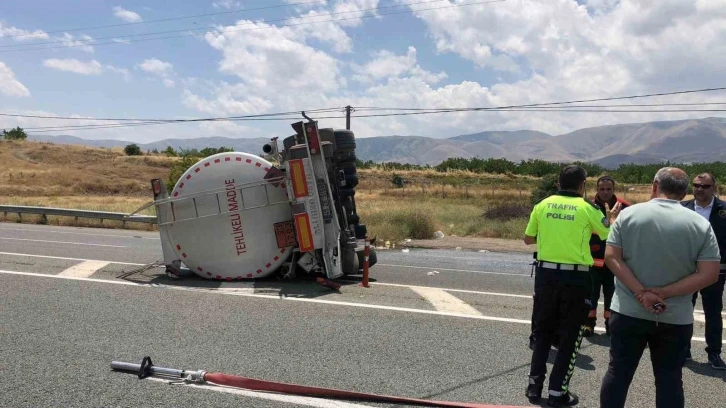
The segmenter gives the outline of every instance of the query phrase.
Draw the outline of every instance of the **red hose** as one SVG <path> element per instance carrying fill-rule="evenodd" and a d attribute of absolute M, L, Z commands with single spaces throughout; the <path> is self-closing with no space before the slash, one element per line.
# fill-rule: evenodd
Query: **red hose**
<path fill-rule="evenodd" d="M 219 373 L 206 373 L 203 380 L 216 384 L 241 388 L 245 389 L 299 395 L 352 400 L 361 400 L 383 402 L 405 403 L 418 405 L 444 407 L 473 408 L 525 408 L 527 407 L 508 406 L 442 401 L 437 401 L 390 396 L 355 392 L 333 389 L 274 382 L 254 379 Z"/>

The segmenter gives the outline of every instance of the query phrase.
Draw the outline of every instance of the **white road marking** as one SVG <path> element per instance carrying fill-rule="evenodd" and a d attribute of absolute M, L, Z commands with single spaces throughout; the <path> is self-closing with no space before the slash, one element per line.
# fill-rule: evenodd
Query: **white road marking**
<path fill-rule="evenodd" d="M 532 299 L 532 295 L 524 295 L 504 293 L 467 290 L 459 289 L 443 288 L 423 286 L 402 284 L 386 283 L 376 281 L 371 283 L 372 286 L 381 286 L 402 287 L 414 289 L 415 288 L 424 288 L 422 289 L 434 288 L 442 290 L 448 292 L 453 292 L 474 294 L 496 296 L 510 297 Z M 356 281 L 347 281 L 350 282 L 358 282 Z"/>
<path fill-rule="evenodd" d="M 229 291 L 207 290 L 200 288 L 193 288 L 177 286 L 157 284 L 145 284 L 121 280 L 113 280 L 54 275 L 29 272 L 20 272 L 16 271 L 0 270 L 0 274 L 72 280 L 101 283 L 131 286 L 150 288 L 160 288 L 200 292 L 214 293 L 226 295 L 239 296 L 277 300 L 282 300 L 322 304 L 327 304 L 362 308 L 388 310 L 421 314 L 467 318 L 471 319 L 493 321 L 531 325 L 530 319 L 518 319 L 492 316 L 474 315 L 452 312 L 436 311 L 408 308 L 390 306 L 327 300 L 314 298 L 301 298 L 251 293 L 247 291 Z M 705 338 L 701 337 L 693 337 L 692 340 L 696 341 L 705 342 Z M 599 332 L 605 332 L 604 328 L 599 326 L 594 329 Z M 726 344 L 726 339 L 722 341 Z"/>
<path fill-rule="evenodd" d="M 450 312 L 481 316 L 482 315 L 479 311 L 460 299 L 450 294 L 443 290 L 435 288 L 411 287 L 410 289 L 422 296 L 434 306 L 437 311 Z"/>
<path fill-rule="evenodd" d="M 18 238 L 0 237 L 0 240 L 28 241 L 33 242 L 58 243 L 61 244 L 79 245 L 86 246 L 109 247 L 120 248 L 128 248 L 125 246 L 114 245 L 100 244 L 84 243 L 74 242 L 60 241 L 46 240 L 24 239 Z"/>
<path fill-rule="evenodd" d="M 123 262 L 107 261 L 97 260 L 78 258 L 62 257 L 41 255 L 30 254 L 18 253 L 0 252 L 0 255 L 14 256 L 29 257 L 64 260 L 83 261 L 105 262 L 122 265 L 139 266 L 146 266 L 149 264 Z"/>
<path fill-rule="evenodd" d="M 85 261 L 70 267 L 61 272 L 59 275 L 63 276 L 82 277 L 87 278 L 100 269 L 110 264 L 109 262 L 97 261 Z"/>
<path fill-rule="evenodd" d="M 30 254 L 18 253 L 0 252 L 0 255 L 32 257 L 51 259 L 102 262 L 107 262 L 111 264 L 127 265 L 132 266 L 146 266 L 149 264 L 109 261 L 95 260 L 89 259 L 51 256 Z M 468 290 L 445 288 L 437 288 L 449 292 L 454 292 L 475 294 L 491 296 L 497 296 L 532 299 L 532 295 L 525 295 L 505 293 Z M 412 285 L 376 282 L 378 281 L 370 283 L 373 285 L 398 287 L 411 288 L 417 287 L 426 288 L 430 287 Z M 694 309 L 694 313 L 704 313 L 703 310 L 698 309 Z M 604 301 L 599 301 L 598 305 L 604 305 Z M 726 312 L 722 312 L 722 315 L 726 316 Z M 162 266 L 158 266 L 158 268 L 164 268 L 163 264 Z M 232 290 L 230 289 L 218 288 L 224 290 Z"/>
<path fill-rule="evenodd" d="M 327 399 L 273 393 L 248 390 L 219 385 L 188 383 L 175 383 L 174 385 L 190 387 L 198 389 L 228 393 L 249 397 L 281 402 L 301 405 L 319 408 L 370 408 L 370 405 L 355 404 L 346 402 Z M 145 380 L 167 383 L 170 380 L 152 377 L 145 378 Z"/>
<path fill-rule="evenodd" d="M 62 234 L 78 235 L 87 236 L 98 236 L 120 238 L 146 239 L 151 240 L 161 240 L 157 237 L 146 237 L 126 235 L 103 234 L 85 233 L 65 231 L 59 231 L 51 229 L 32 229 L 14 228 L 10 228 L 0 227 L 0 230 L 15 231 L 24 231 L 36 232 Z"/>
<path fill-rule="evenodd" d="M 522 277 L 531 278 L 530 275 L 522 274 L 499 272 L 482 271 L 472 270 L 456 269 L 436 268 L 436 270 L 445 271 L 464 272 L 486 274 L 500 275 L 515 276 Z M 430 270 L 434 268 L 429 267 L 413 266 L 409 265 L 391 264 L 386 264 L 376 263 L 376 267 L 377 266 L 399 267 L 404 268 L 423 269 Z"/>

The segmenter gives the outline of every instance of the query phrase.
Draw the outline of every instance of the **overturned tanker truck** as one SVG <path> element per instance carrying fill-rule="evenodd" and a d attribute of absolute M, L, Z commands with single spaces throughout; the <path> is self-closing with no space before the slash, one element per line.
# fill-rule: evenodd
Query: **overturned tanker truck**
<path fill-rule="evenodd" d="M 356 212 L 355 188 L 359 181 L 356 168 L 355 137 L 350 130 L 319 129 L 316 121 L 292 123 L 295 135 L 283 139 L 283 151 L 279 150 L 276 137 L 262 147 L 264 157 L 240 152 L 220 153 L 201 160 L 186 171 L 169 193 L 161 179 L 151 180 L 166 272 L 177 276 L 190 271 L 204 278 L 229 281 L 270 277 L 293 278 L 300 274 L 333 278 L 362 273 L 367 231 Z M 376 264 L 375 245 L 371 241 L 368 266 Z"/>

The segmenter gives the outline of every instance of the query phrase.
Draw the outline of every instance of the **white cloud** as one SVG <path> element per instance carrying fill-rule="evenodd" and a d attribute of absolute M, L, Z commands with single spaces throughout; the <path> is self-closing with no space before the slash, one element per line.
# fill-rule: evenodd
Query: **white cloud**
<path fill-rule="evenodd" d="M 221 0 L 217 1 L 214 1 L 212 4 L 214 8 L 223 9 L 233 9 L 242 8 L 242 4 L 240 2 L 231 0 Z"/>
<path fill-rule="evenodd" d="M 126 22 L 131 23 L 139 22 L 143 21 L 142 17 L 138 13 L 125 9 L 120 6 L 114 6 L 113 10 L 116 17 Z"/>
<path fill-rule="evenodd" d="M 100 75 L 103 71 L 103 66 L 98 61 L 94 60 L 86 62 L 77 60 L 77 59 L 68 58 L 66 59 L 48 59 L 44 60 L 43 65 L 53 69 L 85 75 Z"/>
<path fill-rule="evenodd" d="M 125 81 L 129 82 L 131 78 L 131 75 L 128 69 L 115 67 L 111 65 L 106 65 L 104 68 L 109 71 L 122 75 Z"/>
<path fill-rule="evenodd" d="M 158 75 L 165 75 L 170 73 L 173 69 L 172 63 L 162 61 L 155 58 L 145 60 L 138 65 L 139 68 L 146 72 Z"/>
<path fill-rule="evenodd" d="M 41 30 L 30 31 L 10 26 L 5 25 L 0 21 L 0 37 L 14 37 L 13 39 L 17 41 L 45 40 L 49 39 L 49 35 L 45 31 Z"/>
<path fill-rule="evenodd" d="M 6 65 L 2 62 L 0 62 L 0 93 L 7 96 L 22 97 L 30 96 L 29 90 L 20 82 L 16 79 L 13 71 Z"/>
<path fill-rule="evenodd" d="M 305 102 L 316 104 L 322 102 L 327 94 L 336 93 L 345 88 L 346 82 L 340 72 L 339 61 L 333 57 L 304 43 L 305 37 L 301 37 L 298 31 L 288 27 L 279 28 L 262 23 L 239 21 L 237 25 L 252 26 L 265 29 L 245 31 L 235 31 L 235 26 L 226 27 L 207 33 L 205 37 L 209 44 L 222 53 L 222 59 L 219 65 L 221 73 L 237 76 L 240 82 L 236 84 L 220 84 L 214 91 L 211 100 L 188 91 L 185 97 L 185 106 L 193 106 L 204 112 L 221 112 L 233 114 L 259 113 L 273 107 L 305 106 Z"/>
<path fill-rule="evenodd" d="M 376 53 L 375 58 L 363 66 L 353 65 L 353 70 L 358 74 L 353 78 L 364 82 L 368 82 L 400 76 L 404 74 L 422 79 L 425 83 L 436 84 L 441 80 L 447 78 L 446 73 L 442 72 L 438 74 L 434 74 L 421 68 L 417 63 L 417 51 L 415 47 L 410 46 L 406 55 L 397 55 L 387 50 L 383 50 Z"/>
<path fill-rule="evenodd" d="M 343 34 L 329 35 L 313 26 L 279 27 L 245 21 L 207 33 L 204 39 L 222 54 L 218 67 L 223 74 L 237 76 L 237 83 L 184 81 L 183 105 L 210 115 L 263 113 L 350 105 L 418 108 L 493 107 L 713 87 L 721 84 L 726 59 L 726 2 L 715 0 L 616 1 L 612 0 L 509 0 L 504 3 L 481 4 L 414 13 L 426 26 L 432 47 L 443 59 L 453 54 L 470 62 L 471 79 L 440 85 L 447 73 L 433 73 L 423 68 L 414 47 L 401 54 L 385 50 L 374 53 L 369 61 L 358 66 L 328 52 L 328 47 L 337 53 L 352 52 L 354 44 L 341 23 L 329 23 L 327 28 Z M 353 118 L 353 127 L 359 137 L 395 134 L 414 134 L 443 137 L 489 129 L 536 129 L 556 135 L 584 127 L 618 123 L 710 116 L 715 113 L 640 113 L 512 112 L 465 112 L 395 117 Z M 307 11 L 306 16 L 329 16 L 330 12 L 354 7 L 371 9 L 378 1 L 344 1 Z M 647 102 L 711 102 L 724 100 L 715 93 L 651 99 Z M 459 61 L 447 70 L 467 79 L 467 66 Z M 344 119 L 327 119 L 324 126 L 344 126 Z M 490 86 L 474 80 L 480 75 L 490 81 L 500 79 Z M 239 25 L 261 29 L 234 32 Z M 314 48 L 312 38 L 324 43 Z M 349 88 L 349 79 L 358 82 Z M 346 78 L 347 67 L 353 75 Z"/>
<path fill-rule="evenodd" d="M 348 26 L 352 27 L 360 25 L 362 21 L 361 17 L 368 15 L 378 15 L 374 9 L 378 7 L 379 0 L 339 0 L 333 9 L 335 13 L 342 13 L 335 15 L 335 19 L 342 19 L 337 23 L 343 26 Z"/>
<path fill-rule="evenodd" d="M 54 40 L 57 41 L 62 41 L 63 45 L 69 47 L 73 49 L 77 49 L 91 53 L 94 53 L 94 48 L 88 43 L 94 41 L 93 37 L 85 34 L 80 35 L 76 37 L 68 33 L 64 33 L 63 37 L 55 37 Z"/>
<path fill-rule="evenodd" d="M 172 88 L 175 86 L 175 82 L 172 80 L 168 78 L 165 78 L 163 81 L 164 86 L 168 88 Z"/>

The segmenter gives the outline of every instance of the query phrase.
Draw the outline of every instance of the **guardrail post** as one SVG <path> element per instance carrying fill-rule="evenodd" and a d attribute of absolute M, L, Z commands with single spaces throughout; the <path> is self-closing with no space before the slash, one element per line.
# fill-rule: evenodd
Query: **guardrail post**
<path fill-rule="evenodd" d="M 41 220 L 43 224 L 47 224 L 48 222 L 47 215 L 45 214 L 41 214 Z"/>

